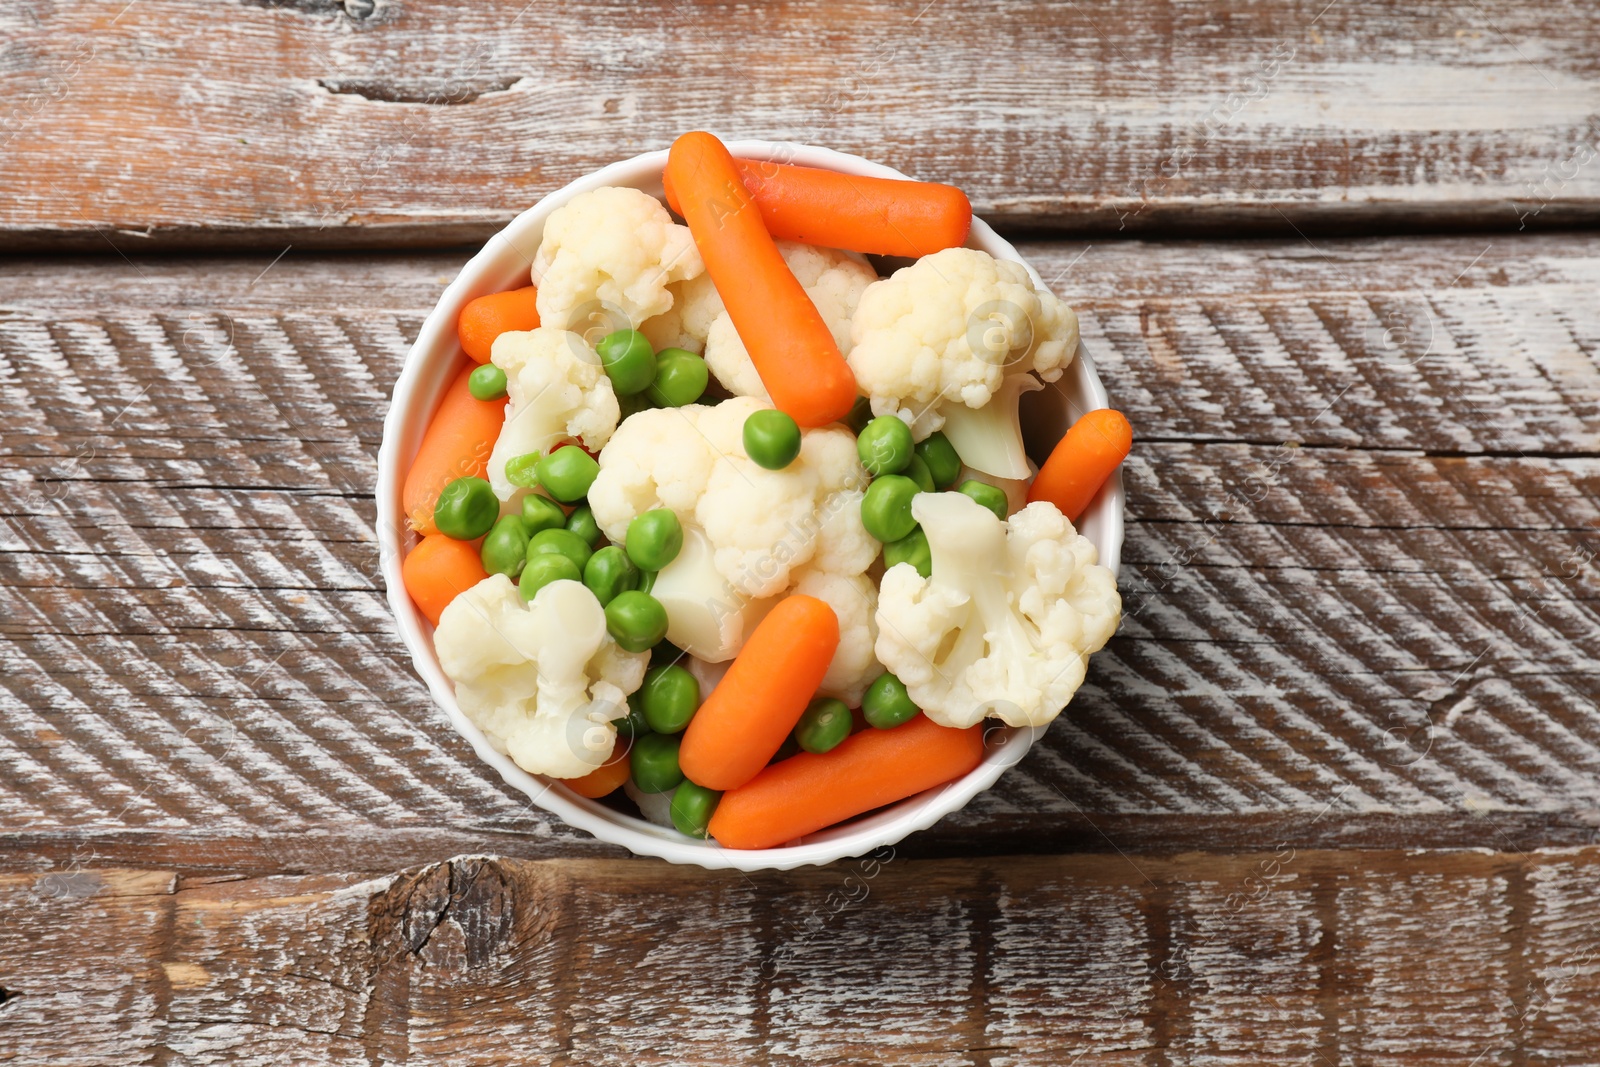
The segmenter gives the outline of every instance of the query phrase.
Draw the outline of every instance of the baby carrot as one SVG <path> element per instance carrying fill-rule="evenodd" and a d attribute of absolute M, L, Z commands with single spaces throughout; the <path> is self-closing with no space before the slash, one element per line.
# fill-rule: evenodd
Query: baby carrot
<path fill-rule="evenodd" d="M 403 584 L 415 604 L 436 627 L 442 612 L 456 596 L 489 576 L 481 564 L 479 548 L 474 542 L 461 541 L 439 534 L 423 538 L 404 559 L 402 566 Z"/>
<path fill-rule="evenodd" d="M 458 335 L 462 348 L 470 358 L 481 364 L 489 362 L 493 340 L 503 332 L 534 330 L 541 323 L 536 306 L 536 287 L 528 286 L 519 289 L 486 295 L 470 301 L 462 310 L 458 318 Z"/>
<path fill-rule="evenodd" d="M 448 388 L 425 434 L 415 459 L 407 475 L 402 496 L 405 512 L 412 529 L 424 534 L 436 533 L 433 512 L 439 493 L 450 482 L 461 477 L 485 477 L 492 449 L 503 425 L 506 400 L 480 401 L 470 394 L 468 380 L 474 364 L 463 369 Z"/>
<path fill-rule="evenodd" d="M 679 751 L 679 768 L 693 782 L 708 789 L 727 790 L 745 784 L 764 767 L 788 737 L 826 674 L 841 638 L 836 615 L 828 603 L 806 595 L 790 595 L 773 608 L 751 633 L 724 677 L 690 720 Z"/>
<path fill-rule="evenodd" d="M 592 799 L 598 799 L 608 795 L 623 785 L 629 776 L 631 765 L 627 755 L 632 742 L 619 738 L 608 762 L 579 778 L 562 780 L 563 784 L 581 796 Z"/>
<path fill-rule="evenodd" d="M 741 850 L 775 847 L 802 836 L 965 775 L 980 764 L 983 753 L 983 725 L 960 729 L 941 727 L 920 714 L 902 725 L 886 730 L 871 729 L 852 735 L 826 754 L 801 753 L 768 767 L 742 787 L 725 792 L 709 826 L 710 835 L 722 846 Z"/>
<path fill-rule="evenodd" d="M 738 171 L 772 237 L 861 252 L 914 258 L 965 243 L 973 216 L 969 200 L 959 188 L 937 183 L 867 177 L 767 161 L 737 159 Z M 682 215 L 670 180 L 665 189 L 669 205 Z"/>
<path fill-rule="evenodd" d="M 1132 440 L 1131 426 L 1124 414 L 1112 409 L 1097 409 L 1083 415 L 1057 444 L 1029 488 L 1028 499 L 1030 503 L 1043 500 L 1052 503 L 1071 521 L 1076 522 L 1104 483 L 1130 452 Z"/>
<path fill-rule="evenodd" d="M 824 320 L 781 256 L 741 180 L 735 162 L 720 141 L 709 133 L 693 132 L 679 137 L 670 148 L 666 172 L 680 196 L 683 213 L 709 274 L 775 405 L 803 427 L 821 426 L 846 416 L 856 401 L 856 381 Z"/>

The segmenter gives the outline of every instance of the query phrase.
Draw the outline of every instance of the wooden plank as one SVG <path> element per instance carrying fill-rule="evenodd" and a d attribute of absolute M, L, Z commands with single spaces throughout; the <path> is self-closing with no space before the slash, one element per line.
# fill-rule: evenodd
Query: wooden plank
<path fill-rule="evenodd" d="M 1527 6 L 1503 0 L 1455 0 L 1401 9 L 1378 0 L 1250 0 L 1221 9 L 1146 0 L 1060 4 L 951 0 L 930 4 L 795 2 L 771 7 L 683 0 L 569 6 L 505 0 L 465 7 L 442 0 L 263 0 L 218 10 L 197 0 L 136 0 L 126 5 L 28 0 L 0 11 L 7 53 L 0 75 L 6 167 L 0 177 L 0 227 L 10 248 L 199 245 L 322 246 L 479 240 L 548 191 L 607 162 L 657 147 L 690 128 L 828 144 L 968 189 L 980 213 L 1009 225 L 1052 226 L 1083 232 L 1406 229 L 1467 225 L 1506 230 L 1600 220 L 1595 54 L 1600 26 L 1582 0 Z"/>
<path fill-rule="evenodd" d="M 472 855 L 371 879 L 341 873 L 224 879 L 81 866 L 0 876 L 1 1053 L 10 1063 L 507 1063 L 747 1063 L 1038 1064 L 1587 1063 L 1600 1033 L 1600 852 L 1309 852 L 1283 846 L 1247 855 L 1008 857 L 968 861 L 914 861 L 889 853 L 829 868 L 749 876 L 615 860 L 520 861 Z"/>
<path fill-rule="evenodd" d="M 1130 463 L 1125 627 L 1095 664 L 1071 714 L 999 786 L 910 848 L 925 853 L 1160 848 L 1387 844 L 1521 847 L 1592 842 L 1600 755 L 1599 495 L 1600 327 L 1592 299 L 1600 238 L 1577 235 L 1510 242 L 1481 240 L 1026 246 L 1025 251 L 1082 310 L 1085 335 L 1116 403 L 1132 412 L 1141 440 Z M 0 265 L 0 514 L 0 814 L 8 828 L 0 864 L 60 863 L 82 841 L 106 862 L 221 870 L 326 870 L 332 856 L 356 870 L 385 871 L 450 851 L 492 850 L 533 857 L 603 852 L 499 784 L 447 730 L 394 637 L 377 575 L 370 489 L 386 397 L 409 337 L 460 257 L 310 257 L 214 260 L 68 260 Z M 1367 338 L 1375 308 L 1421 308 L 1431 347 L 1402 357 Z M 1223 263 L 1236 289 L 1203 268 Z"/>

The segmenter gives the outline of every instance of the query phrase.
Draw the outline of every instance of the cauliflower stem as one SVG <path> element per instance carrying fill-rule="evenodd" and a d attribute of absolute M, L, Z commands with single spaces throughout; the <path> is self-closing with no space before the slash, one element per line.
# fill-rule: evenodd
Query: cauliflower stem
<path fill-rule="evenodd" d="M 1024 393 L 1037 391 L 1045 387 L 1031 374 L 1015 374 L 1005 379 L 989 403 L 980 408 L 970 408 L 962 404 L 947 405 L 942 409 L 945 417 L 943 432 L 965 465 L 998 478 L 1012 480 L 1029 478 L 1031 473 L 1021 434 L 1018 410 L 1020 399 Z"/>

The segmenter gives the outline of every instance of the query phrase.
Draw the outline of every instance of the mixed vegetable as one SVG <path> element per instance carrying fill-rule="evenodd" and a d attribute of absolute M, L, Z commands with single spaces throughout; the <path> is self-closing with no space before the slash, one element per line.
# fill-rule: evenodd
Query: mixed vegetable
<path fill-rule="evenodd" d="M 1060 378 L 1077 352 L 1077 316 L 1019 266 L 964 247 L 972 215 L 964 194 L 948 185 L 865 178 L 733 157 L 711 134 L 689 133 L 673 144 L 663 176 L 668 205 L 634 188 L 606 187 L 576 196 L 548 217 L 529 286 L 472 300 L 458 320 L 466 364 L 446 391 L 403 487 L 403 506 L 419 540 L 402 564 L 406 590 L 435 627 L 434 646 L 463 711 L 516 764 L 593 799 L 624 791 L 645 817 L 735 849 L 776 846 L 969 773 L 983 758 L 982 719 L 1041 726 L 1066 707 L 1121 616 L 1115 580 L 1073 525 L 1132 447 L 1128 420 L 1110 409 L 1085 414 L 1037 469 L 1025 453 L 1018 414 L 1022 396 Z M 867 255 L 914 259 L 883 279 Z"/>

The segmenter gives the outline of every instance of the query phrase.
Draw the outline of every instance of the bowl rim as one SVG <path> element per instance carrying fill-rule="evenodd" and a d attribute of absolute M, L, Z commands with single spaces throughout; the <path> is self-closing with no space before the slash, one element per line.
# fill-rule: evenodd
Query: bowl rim
<path fill-rule="evenodd" d="M 1025 755 L 1047 727 L 994 727 L 986 732 L 984 762 L 964 777 L 920 793 L 867 816 L 772 849 L 736 850 L 684 837 L 673 830 L 619 812 L 524 770 L 492 746 L 487 737 L 460 709 L 433 650 L 432 627 L 407 596 L 400 570 L 405 546 L 414 536 L 405 525 L 401 504 L 402 476 L 418 445 L 407 441 L 408 424 L 426 392 L 430 414 L 449 371 L 462 356 L 454 327 L 460 308 L 473 297 L 505 287 L 484 284 L 484 278 L 505 276 L 505 245 L 526 261 L 532 256 L 519 248 L 531 231 L 536 235 L 551 212 L 580 193 L 608 185 L 627 185 L 657 194 L 668 151 L 655 150 L 609 164 L 546 195 L 487 240 L 446 287 L 405 355 L 383 423 L 376 491 L 376 523 L 382 574 L 396 627 L 432 697 L 479 758 L 499 772 L 503 781 L 567 824 L 634 853 L 709 869 L 778 870 L 828 863 L 893 845 L 961 808 Z M 909 176 L 886 165 L 832 149 L 786 141 L 739 139 L 726 142 L 731 154 L 741 158 L 771 160 L 867 176 L 902 179 Z M 1077 524 L 1098 546 L 1101 562 L 1117 574 L 1124 528 L 1121 468 Z M 1036 287 L 1047 288 L 1037 271 L 983 221 L 974 217 L 967 245 L 1024 266 Z M 1108 406 L 1108 396 L 1082 343 L 1068 373 L 1086 400 L 1083 411 Z"/>

